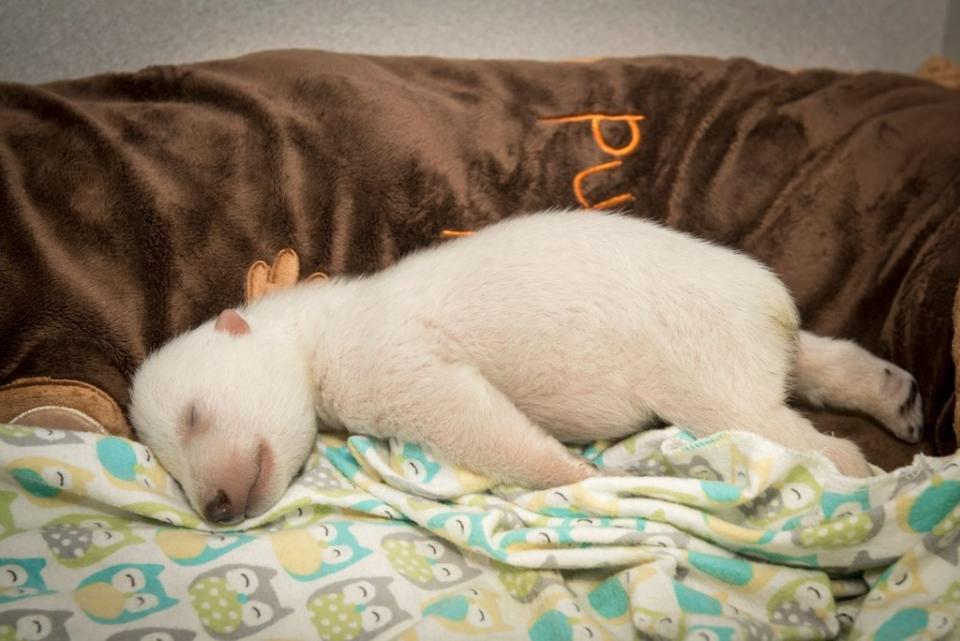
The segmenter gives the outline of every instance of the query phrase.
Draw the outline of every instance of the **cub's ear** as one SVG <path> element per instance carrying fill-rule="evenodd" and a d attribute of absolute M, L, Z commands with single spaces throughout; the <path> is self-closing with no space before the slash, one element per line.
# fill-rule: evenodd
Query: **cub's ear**
<path fill-rule="evenodd" d="M 233 309 L 227 309 L 220 313 L 215 323 L 215 331 L 228 333 L 236 336 L 250 333 L 250 327 L 243 317 Z"/>

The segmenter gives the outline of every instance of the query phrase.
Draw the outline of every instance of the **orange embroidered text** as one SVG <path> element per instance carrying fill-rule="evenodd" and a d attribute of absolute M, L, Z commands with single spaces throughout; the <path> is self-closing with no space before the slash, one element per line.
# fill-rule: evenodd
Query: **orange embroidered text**
<path fill-rule="evenodd" d="M 594 141 L 600 151 L 613 159 L 590 166 L 576 174 L 572 180 L 572 189 L 577 200 L 585 209 L 601 209 L 615 207 L 634 200 L 634 196 L 627 192 L 615 195 L 596 202 L 591 202 L 585 194 L 584 181 L 591 176 L 603 172 L 615 170 L 623 164 L 623 159 L 632 154 L 639 148 L 642 138 L 639 122 L 646 119 L 644 115 L 614 115 L 593 113 L 575 115 L 542 117 L 539 122 L 555 124 L 589 123 Z M 629 141 L 619 146 L 610 143 L 604 135 L 602 125 L 607 122 L 625 123 L 629 132 Z M 445 238 L 453 238 L 472 235 L 473 231 L 444 229 L 440 235 Z"/>
<path fill-rule="evenodd" d="M 612 207 L 634 200 L 634 196 L 626 192 L 597 202 L 590 202 L 584 192 L 584 180 L 594 174 L 615 169 L 622 165 L 622 159 L 634 153 L 641 143 L 642 134 L 638 123 L 646 118 L 642 115 L 611 115 L 595 113 L 541 118 L 541 122 L 561 124 L 583 122 L 589 123 L 595 143 L 601 151 L 613 157 L 613 160 L 597 164 L 580 171 L 572 180 L 573 192 L 579 203 L 585 208 L 594 208 L 599 209 Z M 629 141 L 621 146 L 614 146 L 604 136 L 602 126 L 603 122 L 621 122 L 627 125 L 630 136 Z"/>

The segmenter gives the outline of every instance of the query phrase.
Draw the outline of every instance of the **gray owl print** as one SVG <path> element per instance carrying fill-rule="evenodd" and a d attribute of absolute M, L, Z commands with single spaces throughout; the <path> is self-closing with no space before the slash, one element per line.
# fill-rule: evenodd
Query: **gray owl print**
<path fill-rule="evenodd" d="M 106 641 L 192 641 L 196 636 L 196 632 L 182 629 L 154 627 L 125 630 L 108 637 Z"/>
<path fill-rule="evenodd" d="M 931 532 L 924 535 L 922 542 L 927 551 L 955 567 L 960 563 L 960 529 L 953 529 L 941 535 L 937 535 Z"/>
<path fill-rule="evenodd" d="M 851 548 L 864 543 L 875 536 L 880 530 L 885 519 L 885 510 L 882 505 L 869 510 L 847 514 L 826 520 L 814 526 L 797 528 L 792 531 L 791 538 L 799 547 L 824 549 Z"/>
<path fill-rule="evenodd" d="M 481 574 L 479 569 L 468 566 L 461 554 L 442 539 L 417 533 L 400 532 L 385 536 L 382 541 L 382 547 L 391 566 L 404 577 L 422 589 L 433 590 L 447 588 L 467 581 Z"/>
<path fill-rule="evenodd" d="M 625 473 L 632 476 L 657 477 L 669 476 L 669 471 L 662 455 L 651 455 L 636 461 L 633 461 L 624 468 Z"/>
<path fill-rule="evenodd" d="M 410 614 L 400 608 L 388 585 L 394 580 L 389 577 L 372 577 L 361 579 L 350 579 L 336 582 L 319 589 L 310 596 L 306 603 L 313 624 L 319 637 L 327 641 L 367 641 L 402 622 L 412 618 Z"/>
<path fill-rule="evenodd" d="M 65 627 L 65 623 L 73 614 L 68 611 L 52 611 L 36 609 L 15 609 L 0 612 L 0 639 L 7 641 L 69 641 L 70 638 Z"/>
<path fill-rule="evenodd" d="M 688 549 L 690 542 L 690 536 L 682 531 L 662 532 L 640 531 L 638 532 L 627 532 L 617 538 L 616 543 L 620 545 L 637 545 L 656 546 L 665 548 L 682 549 Z"/>
<path fill-rule="evenodd" d="M 695 455 L 686 464 L 673 463 L 673 467 L 676 472 L 676 476 L 687 478 L 695 478 L 701 480 L 723 481 L 723 475 L 706 459 L 699 455 Z"/>
<path fill-rule="evenodd" d="M 744 634 L 744 641 L 776 641 L 777 637 L 776 633 L 772 626 L 766 622 L 747 617 L 737 617 L 736 620 Z"/>
<path fill-rule="evenodd" d="M 72 431 L 66 430 L 56 430 L 48 428 L 35 428 L 16 425 L 5 425 L 0 428 L 0 440 L 21 447 L 32 447 L 39 446 L 77 444 L 84 442 L 82 438 Z"/>
<path fill-rule="evenodd" d="M 311 489 L 322 490 L 335 490 L 352 489 L 353 487 L 334 466 L 325 459 L 320 459 L 317 465 L 305 471 L 298 481 Z"/>
<path fill-rule="evenodd" d="M 191 604 L 208 634 L 217 639 L 226 640 L 240 639 L 258 633 L 292 612 L 292 609 L 282 607 L 270 580 L 278 573 L 273 569 L 249 565 L 232 564 L 216 568 L 198 576 L 190 585 L 189 592 Z"/>
<path fill-rule="evenodd" d="M 839 625 L 833 612 L 833 600 L 827 579 L 798 579 L 786 585 L 776 593 L 768 604 L 768 614 L 773 624 L 793 628 L 801 626 L 814 630 L 814 638 L 831 638 L 838 631 Z"/>

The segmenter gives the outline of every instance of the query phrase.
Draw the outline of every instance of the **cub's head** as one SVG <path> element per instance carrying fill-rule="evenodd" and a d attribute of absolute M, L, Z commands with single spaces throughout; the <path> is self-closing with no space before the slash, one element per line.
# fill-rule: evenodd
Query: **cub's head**
<path fill-rule="evenodd" d="M 214 319 L 170 341 L 146 359 L 134 377 L 129 415 L 138 436 L 182 487 L 195 510 L 211 523 L 228 524 L 264 513 L 278 501 L 307 458 L 316 437 L 317 430 L 308 357 L 289 334 L 249 324 L 236 310 L 226 310 Z"/>

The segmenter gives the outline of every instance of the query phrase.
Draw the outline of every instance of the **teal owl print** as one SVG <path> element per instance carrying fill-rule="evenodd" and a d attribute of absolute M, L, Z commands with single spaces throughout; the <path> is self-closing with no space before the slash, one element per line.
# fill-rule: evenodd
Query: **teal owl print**
<path fill-rule="evenodd" d="M 938 536 L 960 528 L 960 481 L 943 479 L 934 475 L 930 485 L 914 498 L 909 496 L 898 497 L 896 504 L 897 519 L 907 531 L 922 533 L 931 533 Z"/>
<path fill-rule="evenodd" d="M 589 615 L 585 611 L 566 590 L 556 590 L 548 593 L 535 610 L 534 618 L 528 630 L 530 641 L 582 641 L 586 640 L 601 641 L 613 641 L 608 631 Z"/>
<path fill-rule="evenodd" d="M 412 481 L 423 483 L 428 483 L 433 480 L 443 467 L 425 452 L 421 446 L 408 442 L 404 442 L 400 451 L 399 460 L 395 462 L 400 468 L 405 478 Z"/>
<path fill-rule="evenodd" d="M 74 592 L 74 600 L 83 612 L 93 621 L 104 624 L 121 624 L 136 620 L 171 607 L 177 603 L 177 599 L 169 597 L 159 579 L 164 567 L 157 564 L 121 564 L 106 568 L 84 579 Z"/>
<path fill-rule="evenodd" d="M 7 464 L 7 469 L 12 477 L 16 480 L 22 490 L 21 496 L 38 507 L 60 507 L 67 503 L 75 501 L 76 497 L 87 495 L 87 485 L 96 477 L 90 471 L 62 460 L 44 456 L 33 456 L 19 458 Z"/>
<path fill-rule="evenodd" d="M 43 558 L 0 558 L 0 605 L 35 596 L 53 593 L 47 587 L 42 575 L 46 562 Z"/>
<path fill-rule="evenodd" d="M 65 628 L 65 623 L 73 614 L 68 611 L 58 610 L 22 609 L 0 610 L 0 641 L 69 641 L 70 637 Z"/>
<path fill-rule="evenodd" d="M 192 606 L 208 635 L 221 640 L 234 640 L 258 634 L 292 612 L 290 608 L 282 607 L 271 581 L 277 575 L 277 571 L 266 567 L 233 564 L 218 567 L 198 576 L 189 586 L 189 597 Z"/>
<path fill-rule="evenodd" d="M 308 599 L 306 605 L 310 618 L 319 638 L 329 641 L 366 641 L 411 618 L 410 614 L 400 608 L 389 586 L 394 579 L 388 577 L 369 577 L 371 578 L 345 580 L 326 585 L 312 594 Z"/>
<path fill-rule="evenodd" d="M 871 507 L 867 487 L 860 487 L 856 491 L 848 493 L 840 493 L 823 490 L 820 502 L 821 508 L 824 519 L 836 518 L 869 510 Z"/>
<path fill-rule="evenodd" d="M 485 514 L 466 512 L 448 512 L 431 517 L 427 523 L 427 527 L 434 531 L 444 531 L 454 541 L 462 545 L 468 546 L 483 550 L 491 557 L 498 560 L 505 560 L 506 552 L 498 547 L 494 547 L 488 537 L 484 522 Z"/>
<path fill-rule="evenodd" d="M 301 581 L 311 581 L 340 571 L 356 563 L 370 554 L 370 550 L 360 545 L 352 534 L 350 525 L 346 522 L 330 521 L 315 524 L 308 527 L 286 529 L 272 533 L 270 538 L 275 556 L 290 576 Z"/>
<path fill-rule="evenodd" d="M 606 620 L 618 623 L 630 619 L 630 599 L 619 576 L 611 576 L 593 589 L 587 594 L 587 599 L 594 611 Z"/>
<path fill-rule="evenodd" d="M 427 601 L 422 610 L 424 618 L 433 618 L 440 626 L 458 634 L 482 638 L 511 629 L 501 611 L 499 604 L 499 597 L 496 592 L 480 586 L 461 589 Z"/>
<path fill-rule="evenodd" d="M 457 550 L 441 539 L 412 532 L 400 532 L 387 535 L 382 541 L 382 547 L 391 566 L 405 578 L 422 589 L 432 590 L 446 588 L 469 580 L 481 574 L 480 570 L 467 565 L 462 555 Z"/>
<path fill-rule="evenodd" d="M 124 547 L 143 542 L 141 538 L 135 535 L 128 520 L 105 515 L 73 514 L 59 517 L 42 526 L 41 535 L 53 557 L 64 566 L 72 568 L 85 567 L 103 560 Z"/>
<path fill-rule="evenodd" d="M 679 581 L 673 579 L 672 584 L 676 600 L 685 615 L 702 615 L 719 616 L 722 612 L 722 606 L 720 602 L 712 596 L 690 587 Z"/>
<path fill-rule="evenodd" d="M 339 437 L 328 435 L 321 435 L 319 446 L 322 454 L 342 475 L 348 479 L 352 479 L 359 473 L 360 467 L 352 453 Z"/>
<path fill-rule="evenodd" d="M 96 450 L 99 461 L 106 472 L 108 481 L 119 489 L 133 491 L 144 489 L 159 493 L 164 491 L 168 483 L 169 477 L 165 470 L 157 463 L 148 449 L 128 440 L 116 437 L 104 437 L 97 442 Z"/>
<path fill-rule="evenodd" d="M 950 609 L 934 607 L 920 608 L 912 607 L 901 609 L 893 613 L 877 630 L 873 638 L 876 641 L 900 641 L 906 639 L 913 641 L 943 641 L 954 638 L 950 633 L 955 627 L 957 613 L 955 607 Z"/>

